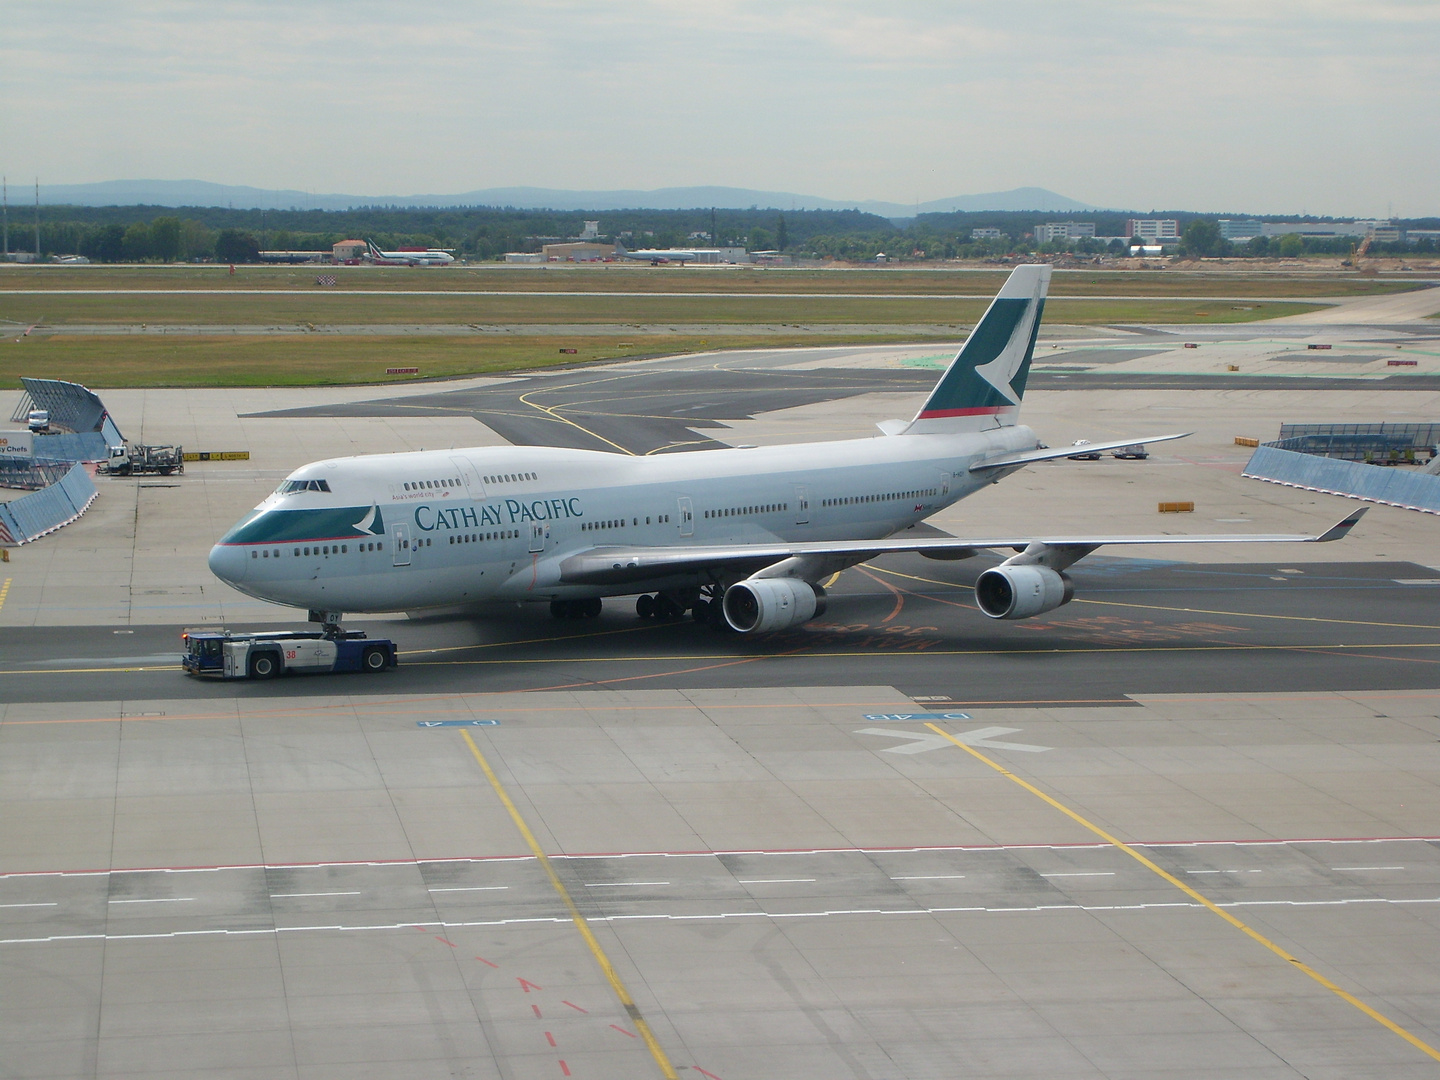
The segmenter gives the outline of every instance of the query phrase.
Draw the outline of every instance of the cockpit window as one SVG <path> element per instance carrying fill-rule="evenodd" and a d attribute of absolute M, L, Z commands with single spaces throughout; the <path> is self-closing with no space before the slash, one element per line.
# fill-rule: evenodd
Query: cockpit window
<path fill-rule="evenodd" d="M 277 490 L 277 494 L 284 495 L 302 491 L 331 492 L 327 481 L 323 479 L 315 479 L 313 480 L 286 480 Z"/>

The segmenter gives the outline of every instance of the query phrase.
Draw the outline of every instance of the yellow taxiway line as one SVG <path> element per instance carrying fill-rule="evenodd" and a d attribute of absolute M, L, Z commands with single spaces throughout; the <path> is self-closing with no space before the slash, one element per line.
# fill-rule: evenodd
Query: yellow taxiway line
<path fill-rule="evenodd" d="M 1198 903 L 1261 945 L 1370 1018 L 1388 1029 L 1431 1058 L 1440 1061 L 1440 1051 L 1385 1016 L 1250 926 L 1162 868 L 1145 855 L 1122 841 L 1037 787 L 1013 773 L 997 762 L 933 723 L 926 723 L 928 728 L 1065 815 L 1090 832 L 1129 856 Z"/>
<path fill-rule="evenodd" d="M 567 909 L 576 927 L 589 948 L 619 1001 L 643 1039 L 666 1080 L 678 1080 L 678 1075 L 600 944 L 532 832 L 485 757 L 469 733 L 462 730 L 460 734 L 529 848 Z"/>

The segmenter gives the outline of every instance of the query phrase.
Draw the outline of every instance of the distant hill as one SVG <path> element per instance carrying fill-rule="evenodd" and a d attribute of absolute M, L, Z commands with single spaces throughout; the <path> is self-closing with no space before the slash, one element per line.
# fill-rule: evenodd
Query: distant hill
<path fill-rule="evenodd" d="M 999 211 L 1084 212 L 1100 209 L 1038 187 L 954 197 L 911 205 L 871 200 L 848 202 L 793 193 L 713 186 L 665 188 L 653 190 L 576 191 L 531 187 L 490 188 L 456 194 L 388 195 L 358 195 L 313 193 L 287 189 L 271 190 L 190 180 L 121 180 L 73 185 L 40 185 L 41 203 L 89 206 L 128 205 L 218 207 L 249 209 L 345 210 L 365 206 L 424 207 L 493 206 L 561 211 L 639 209 L 673 210 L 715 207 L 725 209 L 855 209 L 893 219 L 912 218 L 918 213 Z"/>

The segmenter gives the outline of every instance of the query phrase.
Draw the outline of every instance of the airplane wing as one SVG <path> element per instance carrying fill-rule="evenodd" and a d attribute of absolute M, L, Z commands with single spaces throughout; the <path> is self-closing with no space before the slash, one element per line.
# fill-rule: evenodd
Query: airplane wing
<path fill-rule="evenodd" d="M 1070 457 L 1078 453 L 1101 452 L 1124 447 L 1167 441 L 1188 437 L 1192 433 L 1186 432 L 1151 437 L 1122 439 L 1099 443 L 1087 443 L 1083 445 L 1004 454 L 997 457 L 978 462 L 970 466 L 969 472 L 978 473 L 996 469 L 1014 467 L 1034 462 Z"/>
<path fill-rule="evenodd" d="M 967 559 L 979 549 L 1010 548 L 1018 551 L 1036 543 L 1057 548 L 1082 549 L 1076 559 L 1103 545 L 1218 543 L 1269 543 L 1330 542 L 1344 538 L 1369 508 L 1360 508 L 1326 531 L 1317 535 L 1291 534 L 1211 534 L 1005 536 L 936 538 L 924 537 L 874 540 L 649 547 L 608 546 L 577 553 L 560 560 L 560 583 L 582 585 L 614 585 L 717 570 L 748 575 L 789 558 L 837 559 L 850 566 L 887 553 L 913 552 L 941 560 Z"/>

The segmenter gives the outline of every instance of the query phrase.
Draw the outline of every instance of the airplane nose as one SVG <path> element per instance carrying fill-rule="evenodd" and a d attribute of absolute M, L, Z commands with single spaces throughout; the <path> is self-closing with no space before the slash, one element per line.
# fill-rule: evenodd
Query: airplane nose
<path fill-rule="evenodd" d="M 248 554 L 245 548 L 226 544 L 217 544 L 212 549 L 208 558 L 209 567 L 216 577 L 235 586 L 244 579 L 248 561 Z"/>

